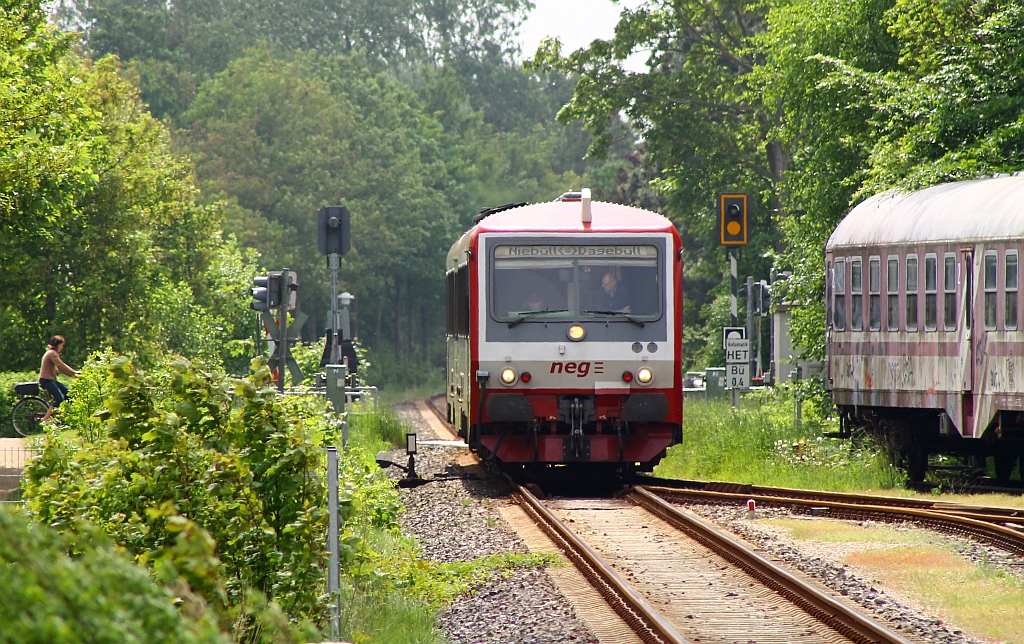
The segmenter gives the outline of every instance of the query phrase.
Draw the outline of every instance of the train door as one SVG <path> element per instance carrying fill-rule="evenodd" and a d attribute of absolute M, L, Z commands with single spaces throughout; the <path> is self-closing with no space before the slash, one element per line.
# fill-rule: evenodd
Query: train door
<path fill-rule="evenodd" d="M 973 248 L 965 248 L 960 250 L 961 258 L 961 271 L 963 287 L 962 310 L 958 338 L 959 370 L 961 374 L 961 405 L 962 421 L 960 425 L 962 435 L 970 437 L 975 435 L 974 420 L 974 386 L 978 380 L 975 376 L 975 340 L 984 334 L 975 333 L 974 326 L 975 314 L 974 307 L 976 299 L 974 289 L 978 282 L 974 260 L 975 253 Z"/>

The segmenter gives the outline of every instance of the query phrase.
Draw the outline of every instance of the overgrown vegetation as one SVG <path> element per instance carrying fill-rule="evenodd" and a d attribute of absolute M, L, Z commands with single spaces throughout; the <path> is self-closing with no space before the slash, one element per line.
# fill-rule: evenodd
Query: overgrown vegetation
<path fill-rule="evenodd" d="M 792 388 L 779 388 L 758 398 L 748 397 L 743 399 L 740 409 L 734 410 L 727 401 L 687 401 L 685 406 L 683 443 L 670 449 L 666 457 L 656 469 L 658 476 L 689 479 L 730 481 L 754 484 L 840 491 L 895 488 L 904 478 L 892 465 L 884 451 L 867 439 L 854 441 L 823 438 L 822 433 L 837 430 L 834 422 L 822 416 L 812 399 L 804 403 L 801 425 L 796 425 Z"/>

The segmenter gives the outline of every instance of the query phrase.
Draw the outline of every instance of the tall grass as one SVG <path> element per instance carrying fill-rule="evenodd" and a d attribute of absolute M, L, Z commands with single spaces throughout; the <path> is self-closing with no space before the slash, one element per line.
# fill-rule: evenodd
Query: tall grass
<path fill-rule="evenodd" d="M 813 408 L 805 407 L 809 414 L 800 427 L 794 422 L 792 397 L 784 394 L 757 399 L 745 399 L 739 410 L 733 410 L 727 401 L 687 401 L 684 410 L 684 431 L 682 444 L 673 447 L 655 471 L 658 477 L 726 481 L 763 485 L 841 491 L 895 488 L 901 483 L 902 476 L 889 462 L 883 451 L 870 441 L 855 442 L 821 437 L 822 433 L 833 429 L 828 421 L 815 417 Z"/>

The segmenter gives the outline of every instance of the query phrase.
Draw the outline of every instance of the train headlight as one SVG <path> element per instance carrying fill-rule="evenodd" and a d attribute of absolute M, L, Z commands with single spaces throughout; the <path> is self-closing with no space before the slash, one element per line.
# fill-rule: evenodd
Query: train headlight
<path fill-rule="evenodd" d="M 642 367 L 636 371 L 636 379 L 640 385 L 646 385 L 650 383 L 653 379 L 653 373 L 651 369 L 647 367 Z"/>
<path fill-rule="evenodd" d="M 586 333 L 585 329 L 580 325 L 571 325 L 567 330 L 567 335 L 570 340 L 575 341 L 580 341 L 585 337 Z"/>
<path fill-rule="evenodd" d="M 513 385 L 517 380 L 517 374 L 515 370 L 511 368 L 504 368 L 500 373 L 500 378 L 501 382 L 505 385 Z"/>

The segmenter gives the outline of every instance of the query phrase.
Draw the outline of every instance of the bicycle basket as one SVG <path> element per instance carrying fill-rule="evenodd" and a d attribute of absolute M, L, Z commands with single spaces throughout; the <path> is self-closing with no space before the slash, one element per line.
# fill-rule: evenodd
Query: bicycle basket
<path fill-rule="evenodd" d="M 22 382 L 14 384 L 14 390 L 17 395 L 26 396 L 35 396 L 39 394 L 39 382 Z"/>

